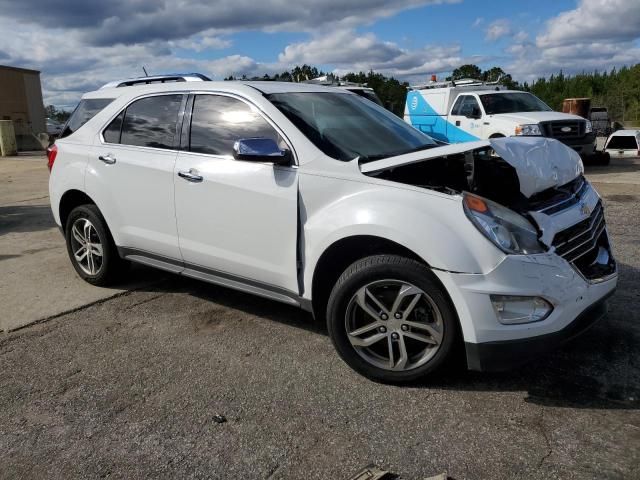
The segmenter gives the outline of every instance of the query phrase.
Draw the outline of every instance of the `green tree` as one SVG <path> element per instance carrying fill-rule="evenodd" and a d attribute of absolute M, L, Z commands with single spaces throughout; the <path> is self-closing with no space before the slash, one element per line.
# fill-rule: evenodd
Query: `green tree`
<path fill-rule="evenodd" d="M 480 68 L 476 65 L 470 64 L 466 64 L 453 70 L 452 74 L 450 79 L 455 80 L 464 79 L 462 78 L 481 79 L 482 77 L 482 72 Z"/>

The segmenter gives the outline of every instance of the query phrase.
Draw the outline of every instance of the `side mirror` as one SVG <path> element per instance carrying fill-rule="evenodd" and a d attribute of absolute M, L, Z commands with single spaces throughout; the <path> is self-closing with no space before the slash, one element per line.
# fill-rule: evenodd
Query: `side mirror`
<path fill-rule="evenodd" d="M 260 162 L 268 162 L 280 165 L 289 164 L 291 159 L 291 153 L 288 149 L 281 150 L 273 139 L 267 138 L 247 138 L 238 140 L 234 143 L 233 150 L 233 157 L 237 160 Z"/>
<path fill-rule="evenodd" d="M 467 115 L 468 118 L 476 119 L 480 119 L 481 117 L 481 112 L 479 107 L 475 106 L 476 107 L 473 107 L 470 113 L 470 114 Z"/>

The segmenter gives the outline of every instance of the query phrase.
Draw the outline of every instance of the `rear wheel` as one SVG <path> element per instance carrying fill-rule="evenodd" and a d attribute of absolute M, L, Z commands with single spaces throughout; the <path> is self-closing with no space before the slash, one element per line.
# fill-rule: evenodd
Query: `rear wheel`
<path fill-rule="evenodd" d="M 121 259 L 103 218 L 96 206 L 89 204 L 74 208 L 69 215 L 66 224 L 65 233 L 68 253 L 71 261 L 76 271 L 81 278 L 89 283 L 99 286 L 108 286 L 116 280 L 127 266 L 127 262 Z"/>
<path fill-rule="evenodd" d="M 329 334 L 338 352 L 345 362 L 355 370 L 372 379 L 385 382 L 405 382 L 415 380 L 438 370 L 451 356 L 458 331 L 457 318 L 442 288 L 428 268 L 417 261 L 397 256 L 379 255 L 362 259 L 350 266 L 339 279 L 330 296 L 327 317 Z"/>

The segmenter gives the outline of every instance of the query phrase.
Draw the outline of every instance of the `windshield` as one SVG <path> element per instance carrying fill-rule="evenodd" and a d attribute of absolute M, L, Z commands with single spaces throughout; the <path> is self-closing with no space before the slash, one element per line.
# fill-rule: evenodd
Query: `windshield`
<path fill-rule="evenodd" d="M 357 95 L 345 93 L 312 92 L 266 94 L 266 96 L 312 143 L 327 155 L 338 160 L 348 161 L 360 156 L 363 162 L 394 156 L 437 146 L 433 139 L 415 129 L 393 114 L 382 107 Z"/>
<path fill-rule="evenodd" d="M 480 94 L 479 96 L 485 111 L 487 115 L 510 113 L 545 111 L 552 111 L 552 109 L 534 95 L 524 92 L 520 93 L 510 92 L 502 93 Z"/>

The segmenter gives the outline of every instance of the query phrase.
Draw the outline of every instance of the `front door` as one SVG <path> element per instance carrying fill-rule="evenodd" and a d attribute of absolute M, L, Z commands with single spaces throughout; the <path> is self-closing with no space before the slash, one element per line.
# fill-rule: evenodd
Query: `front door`
<path fill-rule="evenodd" d="M 457 99 L 452 108 L 447 127 L 447 133 L 450 143 L 458 143 L 479 140 L 482 136 L 482 120 L 478 118 L 474 118 L 474 113 L 481 112 L 478 103 L 474 96 L 470 95 L 460 95 Z"/>
<path fill-rule="evenodd" d="M 198 94 L 187 108 L 182 147 L 177 160 L 174 175 L 176 211 L 180 248 L 187 268 L 202 269 L 203 272 L 243 281 L 248 279 L 259 284 L 298 292 L 297 269 L 297 216 L 298 182 L 296 167 L 236 160 L 232 157 L 234 141 L 243 138 L 271 138 L 282 143 L 280 135 L 255 107 L 235 97 L 215 94 Z M 191 111 L 190 128 L 188 128 L 189 110 Z"/>

